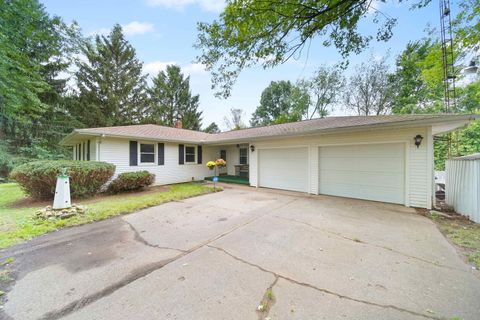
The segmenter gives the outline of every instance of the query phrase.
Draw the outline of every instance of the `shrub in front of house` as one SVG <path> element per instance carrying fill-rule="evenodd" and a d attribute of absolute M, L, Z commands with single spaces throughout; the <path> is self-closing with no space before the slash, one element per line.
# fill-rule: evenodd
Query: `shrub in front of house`
<path fill-rule="evenodd" d="M 109 186 L 109 191 L 115 193 L 137 190 L 148 186 L 152 185 L 155 180 L 155 175 L 147 171 L 138 171 L 134 172 L 127 172 L 119 174 L 116 179 L 113 180 Z"/>
<path fill-rule="evenodd" d="M 15 168 L 11 172 L 10 177 L 21 185 L 27 194 L 36 199 L 53 199 L 55 193 L 56 181 L 57 177 L 62 170 L 65 169 L 70 178 L 70 184 L 71 194 L 73 198 L 87 197 L 99 192 L 102 187 L 111 179 L 115 171 L 115 166 L 106 162 L 90 161 L 56 160 L 49 160 L 45 161 L 37 161 L 26 163 Z"/>

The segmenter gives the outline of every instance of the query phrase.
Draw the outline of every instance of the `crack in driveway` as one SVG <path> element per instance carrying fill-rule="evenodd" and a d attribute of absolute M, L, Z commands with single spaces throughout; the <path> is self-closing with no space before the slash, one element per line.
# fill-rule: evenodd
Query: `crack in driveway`
<path fill-rule="evenodd" d="M 440 320 L 444 318 L 424 314 L 422 313 L 391 305 L 382 304 L 360 299 L 355 298 L 340 294 L 327 289 L 318 287 L 308 283 L 302 282 L 298 280 L 283 275 L 243 259 L 232 254 L 226 250 L 220 247 L 209 245 L 205 245 L 208 247 L 220 251 L 238 261 L 256 268 L 264 272 L 285 280 L 293 284 L 309 288 L 320 292 L 338 297 L 338 298 L 352 301 L 368 305 L 382 308 L 387 309 L 392 309 L 398 311 L 407 313 L 413 315 L 423 317 L 429 319 Z"/>
<path fill-rule="evenodd" d="M 269 215 L 272 217 L 283 220 L 296 223 L 305 225 L 315 230 L 325 232 L 347 240 L 355 242 L 355 243 L 364 244 L 392 252 L 405 256 L 405 257 L 413 259 L 438 267 L 469 273 L 469 272 L 463 269 L 451 267 L 447 265 L 442 264 L 438 262 L 432 261 L 418 257 L 396 250 L 392 248 L 376 244 L 363 241 L 359 241 L 358 239 L 348 237 L 340 233 L 323 228 L 316 226 L 306 222 L 295 219 L 287 218 L 279 216 L 273 215 Z"/>
<path fill-rule="evenodd" d="M 188 250 L 182 251 L 174 257 L 150 264 L 139 268 L 121 280 L 108 286 L 101 290 L 84 297 L 76 300 L 59 309 L 47 313 L 40 317 L 41 320 L 54 320 L 59 319 L 79 310 L 90 304 L 103 298 L 113 293 L 119 289 L 135 281 L 145 277 L 157 270 L 161 269 L 171 263 L 176 261 L 189 254 L 194 252 L 203 247 L 208 247 L 209 244 L 245 226 L 267 215 L 270 211 L 279 209 L 296 201 L 295 199 L 281 205 L 270 209 L 271 210 L 258 215 L 253 218 L 226 231 L 198 245 L 193 247 Z M 154 246 L 145 241 L 140 235 L 136 240 L 141 242 L 148 246 Z M 137 230 L 127 222 L 134 231 L 136 235 L 138 234 Z M 171 249 L 175 251 L 179 249 Z"/>
<path fill-rule="evenodd" d="M 257 310 L 258 315 L 258 319 L 261 320 L 267 319 L 271 308 L 276 302 L 276 300 L 273 294 L 273 288 L 277 283 L 280 277 L 276 276 L 275 276 L 274 280 L 266 290 Z"/>
<path fill-rule="evenodd" d="M 143 238 L 135 227 L 129 222 L 125 220 L 123 220 L 130 228 L 134 233 L 135 236 L 134 239 L 139 242 L 147 246 L 160 249 L 172 250 L 186 253 L 188 251 L 176 248 L 166 247 L 152 244 Z"/>

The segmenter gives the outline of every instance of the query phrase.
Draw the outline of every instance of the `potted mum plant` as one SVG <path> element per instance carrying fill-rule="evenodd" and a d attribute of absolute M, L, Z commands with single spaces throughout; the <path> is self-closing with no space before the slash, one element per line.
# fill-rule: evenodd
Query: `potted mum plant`
<path fill-rule="evenodd" d="M 220 158 L 221 159 L 217 159 L 214 161 L 208 161 L 206 165 L 210 170 L 215 170 L 214 175 L 213 181 L 214 183 L 214 187 L 215 189 L 215 184 L 218 180 L 218 169 L 216 168 L 221 168 L 226 166 L 226 161 Z"/>

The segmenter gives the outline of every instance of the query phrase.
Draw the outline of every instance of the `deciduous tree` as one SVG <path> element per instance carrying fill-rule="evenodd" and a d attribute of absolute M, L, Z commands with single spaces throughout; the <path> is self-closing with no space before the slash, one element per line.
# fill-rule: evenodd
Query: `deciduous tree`
<path fill-rule="evenodd" d="M 239 130 L 247 127 L 246 126 L 245 123 L 243 119 L 244 115 L 244 111 L 241 109 L 236 108 L 232 108 L 230 111 L 230 117 L 225 116 L 224 118 L 224 122 L 227 128 L 231 130 Z"/>
<path fill-rule="evenodd" d="M 380 115 L 390 113 L 394 99 L 394 86 L 393 78 L 388 69 L 385 58 L 379 60 L 371 59 L 370 63 L 363 63 L 355 68 L 355 73 L 350 77 L 347 88 L 344 93 L 344 99 L 346 107 L 357 114 L 366 116 L 371 115 Z"/>
<path fill-rule="evenodd" d="M 301 87 L 295 85 L 288 81 L 272 81 L 268 87 L 264 89 L 261 95 L 260 104 L 253 114 L 250 122 L 251 126 L 261 126 L 289 122 L 300 121 L 304 115 L 305 116 L 309 106 L 309 97 L 306 91 Z"/>
<path fill-rule="evenodd" d="M 374 37 L 379 41 L 388 41 L 391 37 L 393 28 L 396 24 L 396 19 L 378 11 L 372 1 L 336 0 L 294 0 L 290 1 L 274 0 L 269 1 L 259 0 L 230 0 L 217 20 L 210 23 L 198 23 L 199 34 L 196 46 L 201 52 L 197 59 L 200 63 L 205 64 L 212 74 L 212 83 L 219 96 L 227 97 L 235 80 L 243 69 L 256 64 L 261 64 L 265 69 L 283 63 L 300 52 L 311 39 L 318 38 L 325 47 L 334 46 L 344 58 L 351 53 L 359 54 Z M 376 32 L 370 33 L 360 32 L 358 27 L 361 22 L 368 19 L 378 26 Z M 431 0 L 423 0 L 414 2 L 418 8 L 428 4 Z"/>
<path fill-rule="evenodd" d="M 345 80 L 341 69 L 338 65 L 331 67 L 321 67 L 316 71 L 311 79 L 307 80 L 301 80 L 298 84 L 307 91 L 310 97 L 310 102 L 312 109 L 308 111 L 308 117 L 311 118 L 318 116 L 322 118 L 327 116 L 333 108 L 333 105 L 338 102 L 345 85 Z"/>

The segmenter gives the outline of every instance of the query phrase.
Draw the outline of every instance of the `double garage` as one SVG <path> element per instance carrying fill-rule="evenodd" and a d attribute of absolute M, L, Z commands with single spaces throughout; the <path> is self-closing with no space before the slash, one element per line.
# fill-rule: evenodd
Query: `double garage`
<path fill-rule="evenodd" d="M 406 204 L 405 198 L 406 192 L 406 143 L 379 143 L 374 144 L 343 145 L 312 147 L 290 147 L 266 148 L 258 150 L 258 186 L 263 187 L 304 192 L 311 192 L 313 185 L 318 185 L 318 193 L 321 194 L 401 204 Z M 318 156 L 310 153 L 317 152 Z"/>

